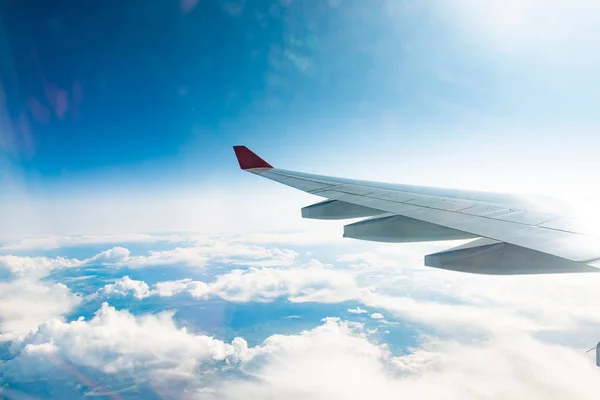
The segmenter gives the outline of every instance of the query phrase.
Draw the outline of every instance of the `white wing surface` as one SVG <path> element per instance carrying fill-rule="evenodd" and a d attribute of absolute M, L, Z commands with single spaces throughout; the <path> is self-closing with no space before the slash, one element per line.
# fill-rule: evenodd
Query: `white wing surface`
<path fill-rule="evenodd" d="M 344 227 L 344 237 L 364 240 L 399 243 L 464 239 L 475 239 L 467 244 L 425 257 L 425 266 L 475 273 L 504 275 L 581 272 L 597 272 L 600 265 L 600 239 L 579 228 L 578 221 L 566 217 L 567 213 L 563 205 L 552 199 L 505 194 L 363 181 L 309 174 L 274 168 L 244 146 L 234 146 L 240 168 L 257 175 L 327 199 L 302 209 L 303 218 L 332 219 L 368 218 Z"/>

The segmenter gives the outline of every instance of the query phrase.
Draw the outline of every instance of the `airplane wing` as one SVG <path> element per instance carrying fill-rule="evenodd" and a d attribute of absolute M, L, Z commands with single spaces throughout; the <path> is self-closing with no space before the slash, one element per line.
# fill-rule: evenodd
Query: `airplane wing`
<path fill-rule="evenodd" d="M 473 273 L 502 275 L 583 272 L 598 272 L 600 267 L 600 239 L 587 233 L 576 219 L 568 218 L 561 204 L 546 198 L 374 182 L 348 179 L 303 173 L 275 168 L 244 146 L 233 146 L 241 169 L 260 176 L 327 199 L 302 209 L 302 217 L 317 219 L 343 219 L 366 218 L 344 226 L 344 237 L 372 241 L 400 243 L 468 239 L 474 240 L 457 247 L 425 256 L 425 266 Z"/>

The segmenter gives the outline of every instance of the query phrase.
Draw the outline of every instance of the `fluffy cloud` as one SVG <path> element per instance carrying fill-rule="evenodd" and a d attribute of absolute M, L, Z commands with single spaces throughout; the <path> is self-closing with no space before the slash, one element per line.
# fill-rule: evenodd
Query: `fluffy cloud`
<path fill-rule="evenodd" d="M 358 289 L 352 276 L 342 272 L 326 268 L 321 265 L 310 266 L 283 270 L 266 268 L 246 271 L 237 270 L 219 277 L 211 286 L 212 291 L 218 296 L 226 300 L 233 301 L 267 300 L 284 295 L 288 296 L 290 301 L 297 302 L 315 301 L 320 302 L 339 302 L 354 298 L 359 295 Z"/>
<path fill-rule="evenodd" d="M 0 255 L 0 271 L 3 270 L 7 271 L 12 275 L 21 277 L 27 275 L 41 277 L 45 275 L 52 270 L 55 269 L 67 268 L 81 266 L 82 262 L 76 259 L 70 259 L 62 257 L 51 258 L 45 257 L 25 257 L 10 255 Z"/>
<path fill-rule="evenodd" d="M 387 310 L 398 318 L 407 319 L 444 330 L 451 328 L 461 333 L 468 331 L 489 332 L 493 330 L 530 332 L 578 330 L 592 335 L 600 323 L 600 315 L 597 311 L 600 304 L 596 288 L 600 280 L 600 274 L 575 274 L 497 277 L 462 273 L 415 266 L 415 260 L 421 255 L 439 248 L 442 244 L 434 244 L 413 246 L 378 246 L 369 253 L 351 253 L 338 258 L 341 263 L 348 263 L 357 273 L 357 282 L 367 282 L 377 287 L 377 291 L 364 292 L 359 300 L 370 307 Z"/>
<path fill-rule="evenodd" d="M 106 265 L 112 265 L 123 262 L 129 258 L 130 253 L 128 249 L 120 247 L 116 247 L 97 254 L 87 259 L 67 258 L 59 256 L 54 258 L 48 257 L 37 257 L 6 255 L 0 255 L 0 269 L 6 270 L 14 277 L 42 278 L 54 270 L 69 268 L 73 268 L 82 267 L 95 264 Z"/>
<path fill-rule="evenodd" d="M 493 335 L 490 339 L 462 342 L 434 339 L 403 356 L 394 356 L 386 346 L 370 340 L 362 325 L 333 318 L 325 318 L 321 326 L 293 335 L 272 335 L 255 347 L 248 347 L 245 340 L 237 338 L 230 343 L 188 331 L 175 325 L 171 313 L 135 316 L 104 304 L 91 321 L 80 320 L 67 323 L 56 320 L 48 322 L 13 346 L 15 358 L 5 363 L 5 376 L 12 380 L 33 379 L 40 374 L 48 373 L 58 360 L 99 370 L 103 373 L 136 376 L 139 381 L 148 383 L 159 393 L 168 393 L 177 398 L 200 398 L 241 399 L 245 398 L 386 399 L 404 398 L 493 399 L 520 397 L 535 399 L 561 399 L 565 398 L 594 399 L 600 389 L 600 378 L 594 365 L 584 352 L 542 342 L 527 335 Z M 242 374 L 234 378 L 227 371 L 234 365 Z M 210 379 L 204 379 L 206 371 L 213 371 Z"/>
<path fill-rule="evenodd" d="M 424 343 L 426 350 L 420 349 L 399 357 L 392 356 L 386 347 L 371 343 L 364 334 L 362 326 L 328 318 L 324 325 L 298 335 L 275 335 L 254 350 L 254 357 L 242 366 L 250 372 L 253 379 L 226 383 L 216 393 L 216 398 L 237 399 L 247 398 L 382 399 L 413 398 L 432 399 L 498 399 L 507 398 L 556 399 L 571 398 L 594 399 L 600 389 L 600 379 L 594 366 L 584 354 L 561 346 L 548 344 L 525 336 L 498 337 L 485 341 L 462 343 L 451 341 L 437 341 Z M 254 366 L 258 358 L 262 361 Z"/>
<path fill-rule="evenodd" d="M 129 267 L 141 267 L 157 265 L 167 265 L 204 266 L 210 261 L 215 261 L 237 265 L 258 265 L 263 266 L 275 265 L 280 266 L 291 265 L 294 261 L 298 254 L 292 250 L 273 248 L 269 249 L 255 245 L 232 241 L 217 240 L 188 247 L 178 247 L 174 249 L 162 251 L 152 251 L 146 256 L 135 256 L 122 259 L 116 265 L 121 266 L 125 265 Z"/>
<path fill-rule="evenodd" d="M 427 399 L 488 399 L 521 398 L 535 399 L 596 398 L 600 383 L 595 367 L 581 354 L 561 346 L 551 345 L 526 337 L 499 339 L 481 343 L 463 344 L 452 342 L 438 342 L 432 352 L 419 350 L 404 357 L 391 357 L 383 350 L 371 344 L 364 337 L 348 332 L 341 323 L 337 329 L 324 333 L 316 329 L 310 333 L 312 341 L 304 346 L 297 344 L 304 338 L 292 336 L 279 339 L 283 343 L 272 351 L 272 356 L 253 375 L 253 381 L 228 383 L 216 397 L 231 399 L 253 398 L 380 399 L 414 398 Z"/>
<path fill-rule="evenodd" d="M 7 271 L 7 281 L 0 284 L 0 340 L 10 340 L 26 333 L 49 319 L 61 318 L 73 309 L 81 300 L 64 285 L 41 280 L 54 270 L 69 268 L 79 268 L 93 265 L 141 267 L 156 265 L 175 265 L 202 266 L 211 260 L 234 265 L 269 265 L 288 266 L 294 263 L 298 254 L 292 250 L 273 248 L 269 249 L 256 245 L 218 239 L 207 240 L 203 243 L 197 243 L 198 237 L 189 237 L 188 242 L 189 247 L 177 247 L 171 250 L 152 252 L 146 255 L 132 256 L 127 248 L 115 247 L 84 259 L 57 257 L 34 257 L 7 255 L 0 255 L 0 271 Z M 331 297 L 339 293 L 348 282 L 347 278 L 337 279 L 335 272 L 321 269 L 316 276 L 309 276 L 315 269 L 307 271 L 277 272 L 266 269 L 251 268 L 248 272 L 236 271 L 212 284 L 209 289 L 204 288 L 202 282 L 183 281 L 159 284 L 152 290 L 143 282 L 131 280 L 127 277 L 104 287 L 102 291 L 107 294 L 130 293 L 141 300 L 154 292 L 169 297 L 183 290 L 197 297 L 212 295 L 235 301 L 267 301 L 285 292 L 299 302 L 307 298 Z M 321 284 L 329 279 L 329 274 L 339 283 L 325 286 L 319 290 L 312 290 L 311 283 Z M 284 288 L 275 288 L 273 281 L 288 280 Z M 300 276 L 302 282 L 296 282 L 295 276 Z"/>
<path fill-rule="evenodd" d="M 145 282 L 131 279 L 127 276 L 121 278 L 114 283 L 105 285 L 101 291 L 103 293 L 107 295 L 118 294 L 130 294 L 139 299 L 142 299 L 151 295 L 152 293 L 149 287 Z"/>
<path fill-rule="evenodd" d="M 184 293 L 199 298 L 217 297 L 232 302 L 266 302 L 284 296 L 293 302 L 317 302 L 330 303 L 354 299 L 360 297 L 363 289 L 358 287 L 352 275 L 326 267 L 318 262 L 313 262 L 307 265 L 284 269 L 251 267 L 246 270 L 234 270 L 226 274 L 219 275 L 214 282 L 208 283 L 187 279 L 176 281 L 161 282 L 154 285 L 151 290 L 145 282 L 132 280 L 128 277 L 122 278 L 100 290 L 98 294 L 117 294 L 126 295 L 131 294 L 139 299 L 154 295 L 166 297 Z"/>
<path fill-rule="evenodd" d="M 131 377 L 140 382 L 147 380 L 159 391 L 166 388 L 171 382 L 194 382 L 199 379 L 199 371 L 218 367 L 222 363 L 235 363 L 249 355 L 246 341 L 237 337 L 230 344 L 206 335 L 195 334 L 177 326 L 174 321 L 172 312 L 135 316 L 126 311 L 119 311 L 105 303 L 90 321 L 81 319 L 67 323 L 57 320 L 47 321 L 34 332 L 14 343 L 12 350 L 17 356 L 4 364 L 5 376 L 12 381 L 32 379 L 48 373 L 59 365 L 68 364 L 76 367 L 75 372 L 82 367 L 93 368 L 105 374 L 117 374 Z M 85 377 L 85 372 L 79 371 L 77 375 Z"/>
<path fill-rule="evenodd" d="M 219 239 L 206 239 L 202 242 L 194 242 L 199 239 L 191 240 L 187 247 L 176 247 L 172 249 L 161 251 L 151 251 L 146 255 L 138 255 L 132 256 L 128 248 L 120 247 L 114 247 L 85 259 L 58 257 L 35 257 L 8 255 L 0 255 L 0 270 L 5 269 L 13 276 L 30 276 L 43 277 L 53 270 L 66 268 L 83 267 L 93 265 L 100 265 L 117 267 L 144 268 L 142 267 L 177 265 L 192 267 L 203 267 L 209 262 L 216 262 L 234 265 L 255 266 L 291 266 L 296 260 L 298 253 L 290 249 L 268 248 L 253 244 L 241 242 L 229 239 L 217 238 Z"/>
<path fill-rule="evenodd" d="M 468 333 L 488 334 L 494 331 L 510 332 L 517 326 L 521 332 L 564 331 L 580 329 L 582 324 L 600 324 L 600 318 L 595 311 L 600 304 L 592 280 L 597 278 L 583 275 L 499 277 L 479 276 L 414 266 L 413 261 L 421 253 L 440 246 L 441 244 L 419 245 L 401 249 L 396 246 L 382 246 L 372 253 L 346 254 L 338 258 L 338 266 L 334 268 L 325 267 L 317 261 L 304 265 L 282 268 L 250 268 L 246 270 L 234 270 L 216 277 L 215 281 L 208 283 L 188 279 L 158 283 L 150 288 L 143 282 L 135 282 L 127 278 L 107 286 L 101 293 L 110 294 L 131 294 L 139 299 L 154 295 L 166 297 L 184 293 L 197 298 L 217 297 L 234 302 L 269 301 L 279 297 L 286 297 L 292 301 L 332 302 L 350 300 L 357 300 L 370 307 L 386 311 L 398 318 L 435 328 L 439 332 L 451 330 L 456 336 Z M 254 247 L 233 246 L 241 257 L 254 257 L 281 263 L 278 257 L 291 252 Z M 204 246 L 220 257 L 225 257 L 226 250 L 215 250 L 225 245 Z M 249 263 L 230 256 L 231 263 Z M 592 328 L 587 328 L 586 334 L 592 335 Z M 348 311 L 359 313 L 362 309 Z"/>
<path fill-rule="evenodd" d="M 73 294 L 64 284 L 43 284 L 37 281 L 23 279 L 19 279 L 8 283 L 0 283 L 0 341 L 11 340 L 36 328 L 40 324 L 51 319 L 59 319 L 80 303 L 80 298 Z"/>
<path fill-rule="evenodd" d="M 201 257 L 232 265 L 257 263 L 263 266 L 229 271 L 208 282 L 187 279 L 150 284 L 125 277 L 103 287 L 98 295 L 130 295 L 138 299 L 184 295 L 200 299 L 219 298 L 233 302 L 268 302 L 281 297 L 297 302 L 338 302 L 350 300 L 362 302 L 361 307 L 347 309 L 350 314 L 366 314 L 377 320 L 366 324 L 394 323 L 394 318 L 427 329 L 428 334 L 418 338 L 419 345 L 404 356 L 394 355 L 381 341 L 386 333 L 334 318 L 325 319 L 323 325 L 295 335 L 273 335 L 250 349 L 242 338 L 227 342 L 185 330 L 174 322 L 172 313 L 139 316 L 104 305 L 93 319 L 65 323 L 59 319 L 79 301 L 65 286 L 16 279 L 14 291 L 0 289 L 0 302 L 23 295 L 22 303 L 13 302 L 1 310 L 2 331 L 14 340 L 15 359 L 4 364 L 9 381 L 48 373 L 32 367 L 53 364 L 57 359 L 110 374 L 128 374 L 153 383 L 155 389 L 178 398 L 301 398 L 488 398 L 593 398 L 600 388 L 592 355 L 584 352 L 597 341 L 598 316 L 595 275 L 577 275 L 522 277 L 490 277 L 464 274 L 414 266 L 414 260 L 428 250 L 420 247 L 376 246 L 372 251 L 342 255 L 334 268 L 315 261 L 301 264 L 296 252 L 222 240 L 196 242 L 194 238 L 188 246 L 133 257 L 124 247 L 116 247 L 86 259 L 4 258 L 11 271 L 37 271 L 88 264 L 121 265 L 132 263 L 141 266 L 170 262 L 198 265 Z M 549 343 L 566 343 L 570 348 Z"/>
<path fill-rule="evenodd" d="M 354 314 L 363 314 L 369 312 L 366 310 L 362 309 L 359 307 L 352 309 L 348 309 L 348 312 Z"/>

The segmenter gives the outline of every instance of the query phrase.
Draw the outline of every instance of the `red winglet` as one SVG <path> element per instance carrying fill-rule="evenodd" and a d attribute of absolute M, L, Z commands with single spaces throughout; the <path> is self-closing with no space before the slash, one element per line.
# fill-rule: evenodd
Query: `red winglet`
<path fill-rule="evenodd" d="M 233 148 L 240 166 L 240 168 L 244 170 L 258 168 L 273 168 L 272 166 L 254 153 L 245 146 L 234 146 Z"/>

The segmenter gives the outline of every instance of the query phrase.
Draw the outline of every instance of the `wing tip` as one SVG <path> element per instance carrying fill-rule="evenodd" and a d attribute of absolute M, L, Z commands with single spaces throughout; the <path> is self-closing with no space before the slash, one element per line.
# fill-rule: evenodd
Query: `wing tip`
<path fill-rule="evenodd" d="M 268 163 L 245 146 L 239 145 L 233 147 L 234 151 L 240 167 L 243 170 L 256 169 L 260 168 L 267 169 L 272 169 L 273 167 Z"/>

